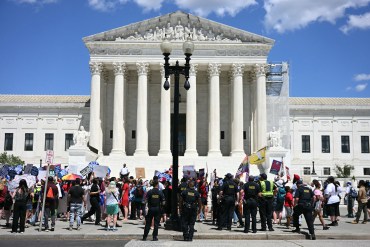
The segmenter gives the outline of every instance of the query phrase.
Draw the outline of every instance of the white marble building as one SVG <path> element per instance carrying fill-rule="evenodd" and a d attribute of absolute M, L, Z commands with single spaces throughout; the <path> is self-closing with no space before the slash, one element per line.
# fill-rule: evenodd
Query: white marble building
<path fill-rule="evenodd" d="M 173 13 L 83 38 L 90 55 L 91 85 L 91 96 L 44 96 L 0 95 L 0 149 L 20 156 L 28 163 L 38 164 L 45 156 L 45 149 L 53 146 L 55 154 L 55 163 L 67 164 L 71 160 L 67 151 L 74 133 L 81 125 L 90 131 L 90 146 L 97 150 L 99 163 L 111 166 L 114 173 L 118 171 L 123 163 L 127 163 L 130 169 L 141 167 L 145 169 L 146 176 L 151 177 L 155 170 L 163 170 L 171 166 L 171 115 L 173 111 L 173 85 L 168 92 L 163 89 L 163 58 L 159 46 L 165 35 L 173 43 L 174 49 L 170 57 L 173 64 L 177 59 L 182 65 L 185 61 L 181 49 L 182 44 L 188 36 L 195 43 L 195 51 L 191 58 L 190 81 L 191 87 L 188 92 L 181 86 L 179 138 L 180 165 L 194 165 L 198 168 L 218 169 L 219 173 L 235 172 L 244 156 L 267 145 L 267 133 L 274 127 L 282 131 L 282 147 L 285 164 L 295 171 L 303 174 L 304 167 L 309 167 L 314 159 L 317 174 L 323 173 L 324 168 L 330 167 L 332 175 L 334 164 L 350 163 L 356 166 L 356 175 L 362 175 L 370 158 L 368 153 L 360 153 L 362 136 L 370 135 L 364 126 L 370 122 L 370 101 L 366 99 L 349 99 L 344 106 L 341 100 L 328 99 L 288 98 L 288 66 L 284 64 L 283 86 L 276 88 L 270 80 L 267 61 L 268 54 L 274 43 L 271 39 L 182 12 Z M 349 131 L 349 126 L 353 126 L 350 136 L 351 147 L 350 153 L 342 154 L 338 152 L 341 131 Z M 321 142 L 317 139 L 322 131 L 330 136 L 331 154 L 320 154 Z M 310 153 L 299 153 L 302 145 L 299 141 L 302 135 L 310 136 Z M 325 121 L 333 121 L 331 131 L 324 128 L 329 128 Z M 258 173 L 257 167 L 253 167 L 252 171 Z M 347 121 L 346 129 L 341 123 Z M 180 86 L 185 81 L 181 77 Z M 270 165 L 266 162 L 265 169 Z"/>

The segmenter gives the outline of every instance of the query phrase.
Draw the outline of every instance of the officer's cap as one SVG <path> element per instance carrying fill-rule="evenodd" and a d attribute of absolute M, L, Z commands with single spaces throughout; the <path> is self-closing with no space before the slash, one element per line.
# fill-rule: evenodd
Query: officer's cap
<path fill-rule="evenodd" d="M 225 177 L 230 179 L 231 178 L 234 176 L 230 173 L 227 173 L 225 176 Z"/>

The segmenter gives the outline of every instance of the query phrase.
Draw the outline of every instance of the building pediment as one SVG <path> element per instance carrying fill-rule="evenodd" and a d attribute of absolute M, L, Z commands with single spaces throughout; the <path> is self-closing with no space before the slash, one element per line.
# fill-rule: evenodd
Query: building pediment
<path fill-rule="evenodd" d="M 122 42 L 159 42 L 166 38 L 172 41 L 177 41 L 181 42 L 189 38 L 194 41 L 205 42 L 236 43 L 247 43 L 273 45 L 274 40 L 220 23 L 179 11 L 146 20 L 97 34 L 86 37 L 82 40 L 86 43 L 91 42 L 107 41 Z"/>

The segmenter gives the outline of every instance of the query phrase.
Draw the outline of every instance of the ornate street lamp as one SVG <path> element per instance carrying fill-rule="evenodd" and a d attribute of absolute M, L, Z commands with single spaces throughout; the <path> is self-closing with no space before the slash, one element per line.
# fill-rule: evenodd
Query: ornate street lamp
<path fill-rule="evenodd" d="M 316 175 L 314 163 L 314 161 L 312 161 L 312 170 L 311 175 Z"/>
<path fill-rule="evenodd" d="M 172 190 L 171 203 L 172 201 L 171 215 L 170 219 L 165 223 L 165 228 L 171 230 L 181 230 L 181 226 L 180 221 L 178 215 L 177 206 L 178 202 L 177 198 L 178 184 L 178 131 L 179 109 L 179 82 L 180 74 L 185 75 L 185 80 L 184 87 L 186 90 L 190 90 L 189 75 L 190 64 L 189 61 L 194 49 L 194 43 L 189 39 L 183 43 L 183 50 L 185 57 L 186 62 L 184 66 L 180 66 L 178 60 L 174 66 L 170 66 L 169 62 L 170 56 L 172 50 L 172 46 L 171 42 L 166 39 L 159 45 L 164 56 L 165 64 L 164 62 L 165 79 L 166 79 L 163 86 L 165 90 L 169 90 L 170 86 L 168 79 L 171 74 L 173 74 L 175 79 L 174 92 L 174 113 L 173 118 L 172 141 L 172 154 L 173 158 L 172 167 L 173 174 L 172 179 Z"/>

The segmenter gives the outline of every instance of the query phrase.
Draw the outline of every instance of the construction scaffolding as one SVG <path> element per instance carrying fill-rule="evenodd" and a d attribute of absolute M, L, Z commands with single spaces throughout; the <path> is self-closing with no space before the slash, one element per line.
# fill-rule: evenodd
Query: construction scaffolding
<path fill-rule="evenodd" d="M 279 63 L 269 63 L 267 67 L 266 80 L 267 108 L 267 132 L 271 132 L 274 128 L 281 131 L 282 146 L 287 149 L 290 149 L 290 132 L 289 109 L 289 67 L 287 62 L 283 62 Z"/>

